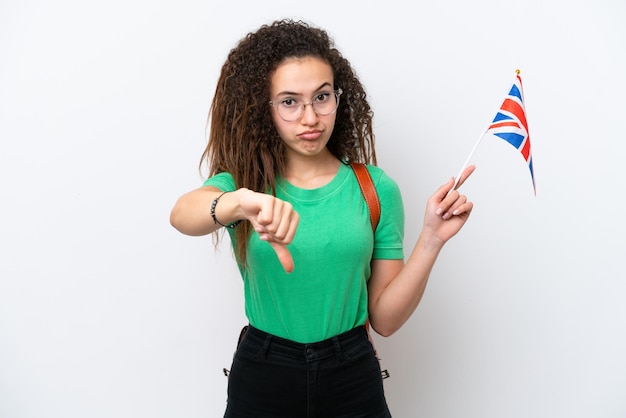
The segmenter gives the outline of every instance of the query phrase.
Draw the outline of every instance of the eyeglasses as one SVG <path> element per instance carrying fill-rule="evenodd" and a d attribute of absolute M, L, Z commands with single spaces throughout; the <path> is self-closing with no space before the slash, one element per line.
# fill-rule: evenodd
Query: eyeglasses
<path fill-rule="evenodd" d="M 337 90 L 317 93 L 310 102 L 306 103 L 297 98 L 289 97 L 275 101 L 270 101 L 269 105 L 276 108 L 280 117 L 287 122 L 293 122 L 301 119 L 304 114 L 304 110 L 307 105 L 311 105 L 315 113 L 320 116 L 327 116 L 332 114 L 337 110 L 339 103 L 339 97 L 344 92 L 340 89 Z"/>

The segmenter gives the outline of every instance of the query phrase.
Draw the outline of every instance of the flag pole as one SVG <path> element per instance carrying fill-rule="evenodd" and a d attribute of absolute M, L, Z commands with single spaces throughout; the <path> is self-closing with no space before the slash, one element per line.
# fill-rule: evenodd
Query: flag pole
<path fill-rule="evenodd" d="M 450 190 L 450 191 L 455 190 L 459 182 L 461 176 L 463 172 L 467 167 L 472 157 L 479 145 L 487 130 L 484 130 L 479 137 L 463 165 L 455 179 L 455 181 L 453 186 Z"/>

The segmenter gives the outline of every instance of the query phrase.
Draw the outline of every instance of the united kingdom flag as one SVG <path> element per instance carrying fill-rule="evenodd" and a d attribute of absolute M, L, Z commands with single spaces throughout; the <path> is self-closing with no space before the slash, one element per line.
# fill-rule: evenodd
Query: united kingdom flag
<path fill-rule="evenodd" d="M 525 160 L 528 164 L 530 171 L 534 192 L 536 195 L 536 190 L 528 125 L 526 117 L 521 77 L 517 69 L 516 78 L 507 96 L 500 107 L 495 117 L 486 132 L 503 139 L 508 142 L 520 151 Z"/>

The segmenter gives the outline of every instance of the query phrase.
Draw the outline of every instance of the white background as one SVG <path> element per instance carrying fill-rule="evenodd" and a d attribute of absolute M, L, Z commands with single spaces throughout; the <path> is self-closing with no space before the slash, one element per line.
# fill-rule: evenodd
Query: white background
<path fill-rule="evenodd" d="M 105 2 L 0 0 L 0 382 L 0 418 L 218 417 L 223 414 L 227 381 L 221 370 L 229 365 L 243 317 L 241 285 L 227 244 L 215 254 L 210 237 L 193 238 L 179 234 L 169 224 L 169 211 L 180 194 L 201 185 L 198 160 L 205 145 L 206 117 L 219 71 L 229 49 L 247 32 L 281 17 L 301 18 L 327 29 L 362 79 L 374 109 L 379 163 L 402 187 L 407 217 L 406 242 L 407 254 L 418 236 L 426 197 L 457 172 L 510 87 L 517 67 L 522 71 L 538 191 L 533 195 L 529 172 L 520 154 L 504 141 L 486 137 L 473 158 L 478 170 L 463 189 L 475 203 L 475 211 L 463 231 L 444 249 L 420 306 L 408 323 L 392 337 L 375 339 L 391 378 L 384 382 L 393 417 L 568 418 L 626 417 L 626 291 L 624 199 L 626 32 L 623 28 L 626 8 L 624 1 L 393 1 L 239 2 L 115 0 Z"/>

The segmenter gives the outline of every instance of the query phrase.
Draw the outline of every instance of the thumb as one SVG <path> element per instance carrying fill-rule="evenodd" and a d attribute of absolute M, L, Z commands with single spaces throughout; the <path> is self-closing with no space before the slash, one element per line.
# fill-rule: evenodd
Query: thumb
<path fill-rule="evenodd" d="M 283 244 L 272 242 L 270 242 L 271 247 L 273 248 L 277 256 L 279 261 L 283 267 L 286 273 L 291 273 L 294 269 L 294 262 L 291 254 L 287 248 L 287 246 Z"/>

